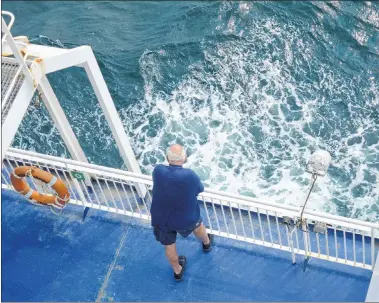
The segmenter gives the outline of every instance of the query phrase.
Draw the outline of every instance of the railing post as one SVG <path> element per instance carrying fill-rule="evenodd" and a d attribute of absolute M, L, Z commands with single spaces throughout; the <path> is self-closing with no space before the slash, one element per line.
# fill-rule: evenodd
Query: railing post
<path fill-rule="evenodd" d="M 2 19 L 2 31 L 6 36 L 6 42 L 7 40 L 9 46 L 12 51 L 14 56 L 22 69 L 26 79 L 32 83 L 33 85 L 33 78 L 26 64 L 24 59 L 21 55 L 19 50 L 18 49 L 11 33 L 3 18 Z"/>
<path fill-rule="evenodd" d="M 86 62 L 81 65 L 85 70 L 96 95 L 115 140 L 121 155 L 129 171 L 137 173 L 141 173 L 139 165 L 136 159 L 128 137 L 126 134 L 121 121 L 114 104 L 102 74 L 91 48 Z M 146 187 L 140 184 L 136 184 L 137 192 L 140 198 L 145 198 L 147 192 Z"/>
<path fill-rule="evenodd" d="M 87 199 L 86 199 L 83 191 L 78 181 L 74 178 L 73 179 L 71 173 L 70 176 L 74 185 L 74 186 L 77 191 L 79 195 L 82 200 L 83 206 L 86 206 L 83 204 L 87 202 Z"/>
<path fill-rule="evenodd" d="M 372 271 L 373 271 L 366 297 L 365 302 L 379 302 L 379 291 L 378 287 L 379 277 L 379 253 L 377 256 L 375 261 L 375 232 L 379 229 L 377 229 L 373 227 L 371 229 L 371 249 Z"/>
<path fill-rule="evenodd" d="M 2 16 L 1 20 L 2 24 L 2 33 L 4 33 L 4 37 L 8 44 L 12 52 L 24 75 L 25 79 L 5 119 L 4 124 L 2 121 L 2 150 L 1 148 L 2 156 L 2 161 L 4 158 L 7 150 L 11 144 L 17 131 L 19 125 L 27 109 L 34 92 L 36 79 L 33 79 L 33 76 L 30 72 L 25 60 L 18 49 L 9 29 Z M 6 95 L 7 99 L 10 95 L 9 90 Z M 2 38 L 2 47 L 3 45 L 4 40 Z M 4 104 L 8 100 L 4 99 Z M 12 87 L 7 88 L 12 90 Z"/>
<path fill-rule="evenodd" d="M 7 11 L 1 11 L 2 16 L 3 15 L 6 15 L 10 17 L 11 19 L 9 23 L 10 24 L 6 24 L 4 20 L 4 22 L 7 26 L 9 32 L 10 30 L 13 25 L 15 18 L 13 14 Z M 2 38 L 2 45 L 5 40 L 7 35 L 5 32 L 5 29 L 1 30 L 5 33 Z"/>
<path fill-rule="evenodd" d="M 374 270 L 375 262 L 375 229 L 373 228 L 371 228 L 371 258 L 372 270 Z"/>
<path fill-rule="evenodd" d="M 304 271 L 307 264 L 307 262 L 309 258 L 309 253 L 308 238 L 306 221 L 307 220 L 303 219 L 302 224 L 302 229 L 304 245 L 305 258 Z"/>
<path fill-rule="evenodd" d="M 2 160 L 3 160 L 8 149 L 11 145 L 15 135 L 27 109 L 32 98 L 34 93 L 34 89 L 32 84 L 28 81 L 24 81 L 14 101 L 12 106 L 9 111 L 2 126 L 2 148 L 1 146 Z"/>
<path fill-rule="evenodd" d="M 292 264 L 295 264 L 296 262 L 296 255 L 294 250 L 293 235 L 294 231 L 296 231 L 296 227 L 295 227 L 290 231 L 289 236 L 290 240 L 289 243 L 291 251 L 292 259 Z"/>

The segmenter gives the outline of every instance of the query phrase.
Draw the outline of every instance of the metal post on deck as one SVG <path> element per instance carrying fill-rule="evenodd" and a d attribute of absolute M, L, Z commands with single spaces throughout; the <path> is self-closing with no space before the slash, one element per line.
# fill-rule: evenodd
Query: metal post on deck
<path fill-rule="evenodd" d="M 302 228 L 304 244 L 305 257 L 304 262 L 304 266 L 303 270 L 304 272 L 309 261 L 309 252 L 308 239 L 308 235 L 306 222 L 304 219 L 302 222 Z"/>
<path fill-rule="evenodd" d="M 65 144 L 68 149 L 72 159 L 83 162 L 88 163 L 88 160 L 84 152 L 81 147 L 77 138 L 71 127 L 69 122 L 46 76 L 42 76 L 41 80 L 37 89 L 47 109 Z M 83 203 L 86 203 L 86 198 L 77 180 L 74 177 L 73 183 L 81 198 Z M 84 182 L 89 189 L 91 188 L 91 179 L 89 174 L 83 172 L 84 178 Z M 89 207 L 85 208 L 83 217 L 84 219 L 89 210 Z"/>
<path fill-rule="evenodd" d="M 88 161 L 78 141 L 62 108 L 48 80 L 46 76 L 43 76 L 39 84 L 38 91 L 41 93 L 41 97 L 49 113 L 72 157 L 75 160 L 88 163 Z"/>
<path fill-rule="evenodd" d="M 371 231 L 371 256 L 372 270 L 374 270 L 375 264 L 375 230 L 372 226 Z"/>
<path fill-rule="evenodd" d="M 86 62 L 81 65 L 85 70 L 92 86 L 112 132 L 121 155 L 129 171 L 137 173 L 141 173 L 139 165 L 136 159 L 128 138 L 123 127 L 122 123 L 112 99 L 102 74 L 91 48 L 88 55 Z M 139 184 L 135 184 L 139 198 L 145 198 L 147 191 L 146 186 Z"/>
<path fill-rule="evenodd" d="M 295 227 L 289 232 L 289 236 L 290 240 L 289 243 L 291 251 L 292 259 L 292 264 L 296 264 L 296 255 L 294 249 L 293 237 L 293 233 L 296 231 L 296 227 Z M 288 226 L 287 227 L 288 229 Z"/>
<path fill-rule="evenodd" d="M 2 47 L 4 47 L 5 41 L 7 42 L 11 52 L 14 56 L 21 69 L 23 76 L 24 74 L 25 79 L 18 93 L 13 102 L 16 106 L 12 106 L 9 110 L 4 122 L 2 120 L 2 145 L 1 152 L 3 161 L 6 152 L 10 146 L 13 140 L 19 126 L 27 109 L 34 92 L 34 83 L 38 81 L 38 79 L 34 79 L 23 57 L 18 49 L 16 44 L 6 22 L 1 17 L 1 31 L 4 36 L 2 34 Z M 14 17 L 11 13 L 2 11 L 2 15 L 7 15 L 11 17 L 10 27 L 14 21 Z M 9 90 L 5 98 L 9 99 L 10 95 Z M 4 103 L 8 100 L 2 100 L 2 108 Z M 9 87 L 8 90 L 13 88 Z"/>
<path fill-rule="evenodd" d="M 304 204 L 300 209 L 299 214 L 299 218 L 295 224 L 298 228 L 301 224 L 303 234 L 304 246 L 304 255 L 305 253 L 304 266 L 303 270 L 304 272 L 309 261 L 311 253 L 310 248 L 310 237 L 308 242 L 308 235 L 307 222 L 305 218 L 303 217 L 306 206 L 309 200 L 310 194 L 311 194 L 315 184 L 318 176 L 323 176 L 326 174 L 331 161 L 331 157 L 329 152 L 324 150 L 316 150 L 311 156 L 307 163 L 306 171 L 311 174 L 312 178 L 312 182 L 306 198 Z"/>
<path fill-rule="evenodd" d="M 69 122 L 54 92 L 46 76 L 43 76 L 38 86 L 38 90 L 41 94 L 40 95 L 45 105 L 65 144 L 68 149 L 72 159 L 87 163 L 88 163 L 88 159 L 86 157 L 84 152 L 81 147 L 77 138 L 71 127 Z M 84 174 L 85 178 L 85 182 L 87 186 L 91 186 L 91 181 L 88 174 Z"/>
<path fill-rule="evenodd" d="M 25 62 L 23 57 L 22 57 L 20 52 L 17 47 L 14 39 L 6 23 L 2 17 L 2 28 L 1 30 L 3 34 L 4 32 L 4 37 L 2 37 L 2 47 L 4 46 L 3 44 L 4 40 L 6 40 L 15 58 L 20 65 L 24 74 L 25 78 L 31 83 L 33 83 L 33 78 Z M 10 14 L 13 18 L 14 21 L 14 15 L 8 12 L 5 12 L 8 16 Z M 4 14 L 3 10 L 1 14 Z"/>
<path fill-rule="evenodd" d="M 379 302 L 379 287 L 378 289 L 379 281 L 379 252 L 378 254 L 375 262 L 375 231 L 377 230 L 372 227 L 371 230 L 371 254 L 372 270 L 373 272 L 369 286 L 366 297 L 365 302 Z"/>
<path fill-rule="evenodd" d="M 33 85 L 28 81 L 24 81 L 13 103 L 18 106 L 12 106 L 9 111 L 2 126 L 2 149 L 1 147 L 2 160 L 4 159 L 6 152 L 11 145 L 15 135 L 27 109 L 32 98 L 34 93 Z"/>

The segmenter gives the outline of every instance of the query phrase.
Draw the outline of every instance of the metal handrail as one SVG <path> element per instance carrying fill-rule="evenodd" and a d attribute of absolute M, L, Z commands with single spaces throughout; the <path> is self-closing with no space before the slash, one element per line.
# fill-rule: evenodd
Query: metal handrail
<path fill-rule="evenodd" d="M 2 101 L 2 108 L 4 107 L 16 84 L 19 76 L 20 76 L 21 72 L 23 69 L 24 68 L 22 64 L 20 64 L 20 66 L 17 71 L 12 80 L 11 84 L 10 84 L 6 93 Z M 28 46 L 27 44 L 22 42 L 14 41 L 16 45 L 21 45 L 25 47 L 26 48 L 26 52 L 25 52 L 23 57 L 22 58 L 26 66 L 26 60 L 28 56 Z"/>
<path fill-rule="evenodd" d="M 5 22 L 3 16 L 2 19 L 2 32 L 4 33 L 4 37 L 2 37 L 2 44 L 3 46 L 3 42 L 7 41 L 9 46 L 13 53 L 13 55 L 20 66 L 20 68 L 23 72 L 25 77 L 32 83 L 33 83 L 33 77 L 29 70 L 28 65 L 27 67 L 26 61 L 28 54 L 28 45 L 24 43 L 19 41 L 15 41 L 12 35 L 8 26 Z M 9 12 L 5 11 L 2 11 L 2 15 L 6 15 L 11 16 L 11 21 L 8 25 L 13 25 L 15 19 L 13 14 Z M 26 50 L 24 55 L 23 57 L 17 47 L 17 44 L 22 45 L 26 48 Z M 9 99 L 10 92 L 8 91 L 12 91 L 11 87 L 9 87 L 7 94 Z M 8 98 L 4 98 L 3 102 L 6 103 L 7 99 Z"/>
<path fill-rule="evenodd" d="M 74 160 L 70 159 L 62 158 L 14 148 L 9 148 L 7 155 L 12 156 L 16 156 L 23 155 L 28 160 L 32 160 L 41 159 L 48 160 L 47 164 L 57 165 L 57 166 L 74 169 L 78 168 L 88 173 L 104 174 L 110 177 L 126 178 L 124 179 L 152 186 L 152 177 L 148 175 L 140 174 L 113 168 L 98 165 Z M 270 206 L 279 210 L 293 212 L 298 212 L 299 208 L 298 207 L 260 200 L 245 196 L 206 188 L 204 194 L 213 199 L 224 198 L 229 198 L 235 201 L 239 201 L 244 202 L 266 206 Z M 304 214 L 323 219 L 333 220 L 341 224 L 346 223 L 363 227 L 379 229 L 379 223 L 375 223 L 334 215 L 327 213 L 308 210 L 305 210 Z"/>
<path fill-rule="evenodd" d="M 316 222 L 321 222 L 328 225 L 325 234 L 313 233 L 288 228 L 284 223 L 284 216 L 296 217 L 300 211 L 297 207 L 267 202 L 235 194 L 208 189 L 197 196 L 201 204 L 204 221 L 209 227 L 208 232 L 221 236 L 254 244 L 286 251 L 292 253 L 292 262 L 296 261 L 296 254 L 303 255 L 307 258 L 312 257 L 366 269 L 372 269 L 375 263 L 376 248 L 375 244 L 376 232 L 379 231 L 379 224 L 312 211 L 304 211 L 304 228 L 312 230 L 311 226 Z M 48 171 L 61 178 L 69 187 L 71 194 L 70 203 L 147 220 L 151 220 L 150 213 L 152 181 L 151 176 L 144 175 L 98 165 L 11 148 L 7 153 L 3 163 L 2 178 L 2 187 L 12 189 L 9 179 L 12 170 L 18 165 L 34 165 Z M 135 190 L 138 185 L 146 187 L 147 197 L 139 197 Z M 91 177 L 90 183 L 84 181 L 86 179 L 79 180 L 73 175 L 78 172 Z M 45 192 L 38 184 L 34 184 L 35 189 Z"/>
<path fill-rule="evenodd" d="M 6 25 L 8 29 L 9 30 L 10 30 L 14 23 L 15 19 L 14 15 L 10 12 L 6 11 L 1 11 L 2 16 L 3 15 L 6 15 L 10 17 L 11 19 L 8 25 L 7 23 Z M 8 33 L 5 32 L 4 36 L 2 38 L 2 46 L 8 34 Z"/>

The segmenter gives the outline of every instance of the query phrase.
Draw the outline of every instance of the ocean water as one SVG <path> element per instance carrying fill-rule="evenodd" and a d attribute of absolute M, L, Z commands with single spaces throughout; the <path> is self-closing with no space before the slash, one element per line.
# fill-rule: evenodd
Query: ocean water
<path fill-rule="evenodd" d="M 195 170 L 207 186 L 276 202 L 297 205 L 302 204 L 311 179 L 305 171 L 305 165 L 312 152 L 319 148 L 329 150 L 333 159 L 327 176 L 319 179 L 308 207 L 341 215 L 373 221 L 379 221 L 379 6 L 376 2 L 299 2 L 192 2 L 188 1 L 140 2 L 62 2 L 4 1 L 2 9 L 14 12 L 16 19 L 12 35 L 27 35 L 33 43 L 68 48 L 86 44 L 92 47 L 144 173 L 150 173 L 156 163 L 163 163 L 165 148 L 172 143 L 185 144 L 189 156 L 187 166 Z M 71 68 L 48 76 L 89 160 L 94 163 L 124 168 L 123 164 L 101 110 L 83 71 L 78 68 Z M 12 146 L 60 156 L 70 157 L 42 104 L 37 99 L 31 105 Z"/>

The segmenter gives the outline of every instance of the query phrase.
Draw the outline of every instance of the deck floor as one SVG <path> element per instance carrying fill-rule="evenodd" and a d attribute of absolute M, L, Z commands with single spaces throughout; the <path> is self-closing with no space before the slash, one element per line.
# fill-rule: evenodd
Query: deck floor
<path fill-rule="evenodd" d="M 172 272 L 165 258 L 162 246 L 155 240 L 149 225 L 136 219 L 91 209 L 86 219 L 82 220 L 83 208 L 70 205 L 58 216 L 50 212 L 49 208 L 31 205 L 22 196 L 7 190 L 2 190 L 2 301 L 364 301 L 372 272 L 333 263 L 312 259 L 304 273 L 301 257 L 297 256 L 298 264 L 292 265 L 289 253 L 257 246 L 219 237 L 215 237 L 215 248 L 208 254 L 202 253 L 200 245 L 193 236 L 186 239 L 179 238 L 178 245 L 179 253 L 187 256 L 188 266 L 183 282 L 178 283 L 173 280 Z"/>

